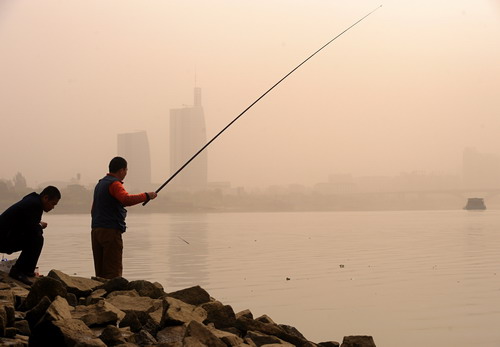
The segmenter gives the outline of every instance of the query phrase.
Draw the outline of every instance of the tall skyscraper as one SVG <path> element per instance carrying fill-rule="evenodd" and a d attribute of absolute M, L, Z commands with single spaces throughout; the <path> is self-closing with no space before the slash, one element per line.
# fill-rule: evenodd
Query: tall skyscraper
<path fill-rule="evenodd" d="M 201 88 L 194 87 L 194 106 L 170 110 L 170 166 L 171 174 L 173 174 L 207 143 L 204 113 L 201 103 Z M 205 149 L 181 172 L 171 181 L 172 185 L 180 189 L 193 190 L 204 190 L 207 185 L 207 153 Z"/>
<path fill-rule="evenodd" d="M 139 132 L 118 134 L 118 156 L 124 157 L 127 161 L 129 170 L 125 179 L 127 189 L 134 193 L 134 191 L 149 191 L 151 188 L 151 170 L 150 149 L 147 134 L 144 130 Z"/>

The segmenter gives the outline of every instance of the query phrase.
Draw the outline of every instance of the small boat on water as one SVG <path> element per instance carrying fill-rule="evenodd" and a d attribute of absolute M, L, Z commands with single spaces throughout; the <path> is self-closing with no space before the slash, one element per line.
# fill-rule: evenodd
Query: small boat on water
<path fill-rule="evenodd" d="M 466 210 L 486 210 L 486 207 L 484 203 L 484 199 L 482 198 L 468 198 L 466 206 L 463 208 Z"/>

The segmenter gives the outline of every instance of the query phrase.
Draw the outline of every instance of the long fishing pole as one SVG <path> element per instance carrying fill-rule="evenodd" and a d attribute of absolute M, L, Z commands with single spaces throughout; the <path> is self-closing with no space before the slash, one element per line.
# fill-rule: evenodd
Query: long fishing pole
<path fill-rule="evenodd" d="M 259 97 L 245 109 L 235 118 L 228 124 L 208 142 L 200 149 L 184 164 L 167 180 L 154 192 L 158 193 L 193 160 L 204 150 L 217 138 L 227 129 L 252 107 L 285 79 L 318 53 L 342 35 L 362 21 L 377 10 L 383 6 L 381 5 L 376 8 L 364 16 L 347 28 L 333 38 L 312 54 L 303 61 L 283 77 L 270 88 Z M 141 205 L 145 205 L 149 202 L 147 201 Z"/>

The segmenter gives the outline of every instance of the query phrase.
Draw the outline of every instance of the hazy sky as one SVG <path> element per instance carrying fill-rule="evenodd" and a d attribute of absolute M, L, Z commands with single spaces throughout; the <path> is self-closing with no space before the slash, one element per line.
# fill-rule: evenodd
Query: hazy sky
<path fill-rule="evenodd" d="M 153 180 L 160 183 L 169 177 L 169 109 L 192 104 L 194 81 L 202 90 L 208 137 L 212 137 L 274 83 L 322 45 L 377 6 L 383 6 L 303 66 L 263 99 L 209 147 L 209 181 L 231 181 L 234 186 L 246 186 L 298 183 L 309 185 L 326 179 L 330 173 L 351 173 L 355 175 L 392 175 L 416 170 L 429 172 L 459 174 L 463 147 L 472 146 L 483 152 L 500 153 L 500 0 L 392 0 L 382 1 L 360 0 L 277 0 L 271 1 L 217 0 L 206 1 L 134 0 L 0 0 L 0 136 L 1 156 L 0 177 L 11 179 L 20 170 L 32 187 L 47 180 L 68 180 L 80 173 L 85 184 L 94 182 L 106 172 L 109 159 L 117 154 L 117 133 L 147 130 L 151 148 Z"/>

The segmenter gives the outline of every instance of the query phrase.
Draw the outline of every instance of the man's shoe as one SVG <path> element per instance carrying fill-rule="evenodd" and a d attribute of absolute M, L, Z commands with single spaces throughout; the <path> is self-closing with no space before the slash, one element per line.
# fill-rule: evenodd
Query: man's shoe
<path fill-rule="evenodd" d="M 18 271 L 15 267 L 12 267 L 9 273 L 9 275 L 10 277 L 23 283 L 30 286 L 34 283 L 33 282 L 29 280 L 27 276 L 23 273 Z"/>

